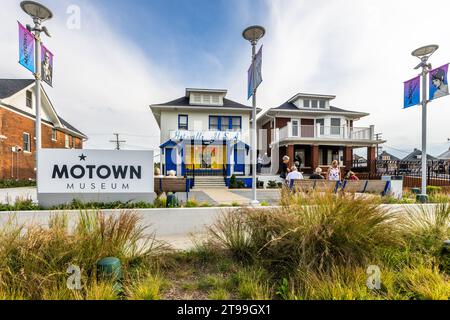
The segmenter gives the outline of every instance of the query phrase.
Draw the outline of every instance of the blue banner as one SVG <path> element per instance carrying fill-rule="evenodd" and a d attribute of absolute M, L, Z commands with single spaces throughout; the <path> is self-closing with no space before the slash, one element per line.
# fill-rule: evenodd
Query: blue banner
<path fill-rule="evenodd" d="M 25 28 L 22 24 L 18 23 L 19 27 L 19 63 L 27 69 L 33 73 L 35 73 L 35 40 L 34 35 Z"/>
<path fill-rule="evenodd" d="M 420 104 L 420 76 L 417 76 L 417 77 L 408 81 L 404 82 L 404 108 L 406 108 Z"/>

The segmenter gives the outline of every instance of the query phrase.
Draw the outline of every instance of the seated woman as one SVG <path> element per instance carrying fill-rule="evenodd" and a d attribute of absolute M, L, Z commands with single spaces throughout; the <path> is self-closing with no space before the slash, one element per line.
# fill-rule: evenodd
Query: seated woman
<path fill-rule="evenodd" d="M 354 172 L 350 171 L 349 171 L 347 175 L 346 179 L 350 181 L 359 181 L 359 179 Z"/>

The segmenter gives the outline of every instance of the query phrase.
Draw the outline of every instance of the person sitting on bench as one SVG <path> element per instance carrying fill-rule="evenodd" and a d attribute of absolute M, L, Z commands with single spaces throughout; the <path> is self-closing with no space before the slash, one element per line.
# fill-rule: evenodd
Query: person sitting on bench
<path fill-rule="evenodd" d="M 324 176 L 322 174 L 322 170 L 319 166 L 318 168 L 316 168 L 315 172 L 311 175 L 309 179 L 312 180 L 324 180 Z"/>
<path fill-rule="evenodd" d="M 293 166 L 291 169 L 290 173 L 287 175 L 286 180 L 288 184 L 289 186 L 291 181 L 292 180 L 303 180 L 304 178 L 302 173 L 298 171 L 297 167 Z"/>

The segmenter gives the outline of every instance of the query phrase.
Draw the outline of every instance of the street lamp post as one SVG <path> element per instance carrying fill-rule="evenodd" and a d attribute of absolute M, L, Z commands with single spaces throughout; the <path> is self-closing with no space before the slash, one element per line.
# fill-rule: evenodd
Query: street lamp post
<path fill-rule="evenodd" d="M 30 32 L 34 30 L 35 44 L 35 85 L 36 107 L 35 136 L 36 134 L 36 152 L 35 156 L 36 176 L 36 181 L 38 184 L 38 176 L 39 172 L 38 170 L 39 152 L 41 148 L 41 116 L 40 112 L 41 106 L 41 38 L 40 34 L 43 32 L 50 37 L 50 35 L 46 27 L 41 26 L 42 22 L 50 19 L 53 17 L 53 13 L 46 7 L 34 1 L 23 1 L 20 5 L 24 12 L 33 18 L 34 25 L 34 29 L 27 25 L 27 28 Z"/>
<path fill-rule="evenodd" d="M 257 133 L 257 122 L 256 124 L 257 109 L 256 105 L 257 101 L 256 98 L 257 88 L 253 80 L 252 113 L 252 131 L 251 129 L 252 143 L 252 196 L 253 194 L 251 204 L 255 206 L 259 205 L 259 201 L 257 199 Z M 252 58 L 253 78 L 256 74 L 256 47 L 259 40 L 264 37 L 265 33 L 265 29 L 260 26 L 253 26 L 246 28 L 243 32 L 243 38 L 251 42 L 252 48 Z"/>
<path fill-rule="evenodd" d="M 421 191 L 421 195 L 418 196 L 418 199 L 422 202 L 427 202 L 427 165 L 428 161 L 427 156 L 427 106 L 428 102 L 427 95 L 427 76 L 430 71 L 432 67 L 428 61 L 431 56 L 440 46 L 434 45 L 429 45 L 417 49 L 412 52 L 412 55 L 420 59 L 421 59 L 421 63 L 415 67 L 416 70 L 422 67 L 421 77 L 422 75 L 422 144 L 422 157 L 421 162 L 422 166 L 421 170 L 422 174 Z"/>

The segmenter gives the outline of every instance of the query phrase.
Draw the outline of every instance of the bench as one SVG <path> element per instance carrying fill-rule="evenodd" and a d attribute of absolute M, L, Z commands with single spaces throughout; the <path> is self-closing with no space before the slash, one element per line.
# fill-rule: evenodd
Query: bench
<path fill-rule="evenodd" d="M 340 185 L 340 181 L 317 180 L 290 180 L 289 188 L 296 192 L 309 192 L 313 191 L 318 192 L 331 192 L 336 193 Z"/>
<path fill-rule="evenodd" d="M 305 192 L 305 193 L 313 191 L 318 192 L 323 192 L 336 193 L 339 191 L 347 193 L 364 193 L 379 194 L 383 196 L 387 195 L 389 191 L 391 186 L 390 181 L 373 180 L 351 181 L 346 180 L 342 184 L 340 181 L 316 180 L 290 180 L 289 188 L 295 192 Z"/>
<path fill-rule="evenodd" d="M 162 178 L 155 178 L 154 181 L 154 190 L 158 197 L 163 193 L 167 193 L 166 194 L 170 192 L 174 193 L 179 192 L 186 192 L 188 196 L 188 194 L 190 190 L 190 183 L 188 179 L 184 178 L 179 178 L 166 177 Z"/>
<path fill-rule="evenodd" d="M 390 189 L 391 185 L 390 181 L 374 180 L 363 180 L 361 181 L 345 181 L 342 187 L 341 191 L 348 193 L 364 193 L 379 194 L 383 196 L 387 195 Z"/>

